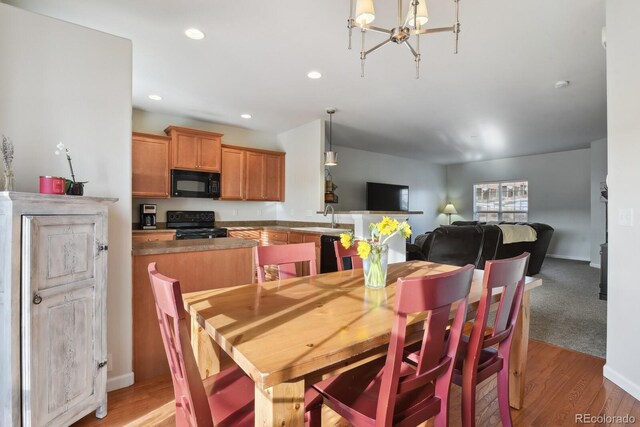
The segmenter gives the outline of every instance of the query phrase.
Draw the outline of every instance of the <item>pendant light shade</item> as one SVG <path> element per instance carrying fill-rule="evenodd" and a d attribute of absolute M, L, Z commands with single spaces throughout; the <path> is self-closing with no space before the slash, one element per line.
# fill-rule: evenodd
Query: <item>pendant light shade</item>
<path fill-rule="evenodd" d="M 371 23 L 375 20 L 375 11 L 374 7 L 373 0 L 357 0 L 356 5 L 355 21 L 360 25 L 367 25 Z"/>
<path fill-rule="evenodd" d="M 420 26 L 425 25 L 428 21 L 428 11 L 426 3 L 426 0 L 413 0 L 419 2 L 417 6 L 417 21 Z M 410 4 L 406 20 L 408 26 L 416 27 L 414 19 L 414 8 L 413 4 Z"/>
<path fill-rule="evenodd" d="M 334 113 L 335 115 L 336 109 L 334 108 L 329 108 L 325 111 L 329 114 L 330 120 L 329 145 L 329 150 L 325 152 L 325 156 L 324 163 L 325 166 L 337 166 L 337 153 L 332 150 L 332 117 Z"/>
<path fill-rule="evenodd" d="M 325 161 L 324 165 L 327 166 L 336 166 L 337 164 L 337 153 L 333 151 L 328 151 L 326 152 L 325 153 Z"/>

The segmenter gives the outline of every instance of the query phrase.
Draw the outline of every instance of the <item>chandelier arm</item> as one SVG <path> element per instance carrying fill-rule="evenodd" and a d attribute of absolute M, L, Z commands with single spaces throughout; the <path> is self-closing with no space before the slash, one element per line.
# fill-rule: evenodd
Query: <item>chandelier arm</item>
<path fill-rule="evenodd" d="M 444 32 L 451 32 L 456 30 L 456 26 L 454 25 L 455 26 L 425 29 L 415 30 L 410 30 L 410 35 L 418 35 L 435 33 Z"/>
<path fill-rule="evenodd" d="M 361 25 L 356 23 L 355 25 L 360 28 L 364 30 L 380 33 L 384 34 L 391 35 L 393 30 L 364 24 Z"/>
<path fill-rule="evenodd" d="M 352 39 L 353 21 L 354 23 L 353 16 L 353 0 L 350 0 L 350 6 L 349 13 L 348 26 L 349 36 L 348 49 L 351 50 L 352 46 Z"/>
<path fill-rule="evenodd" d="M 455 45 L 454 54 L 458 54 L 459 42 L 460 25 L 459 18 L 459 0 L 454 0 L 455 4 L 456 14 L 456 23 L 454 24 L 454 28 L 453 30 L 455 34 Z"/>
<path fill-rule="evenodd" d="M 365 58 L 367 55 L 385 45 L 391 41 L 391 39 L 386 39 L 386 40 L 382 42 L 370 49 L 365 52 L 364 53 Z"/>
<path fill-rule="evenodd" d="M 419 59 L 419 54 L 408 41 L 405 41 L 404 43 L 411 52 L 413 55 L 415 59 Z"/>
<path fill-rule="evenodd" d="M 398 6 L 398 17 L 397 21 L 398 27 L 401 27 L 402 25 L 402 0 L 398 0 L 397 2 Z"/>

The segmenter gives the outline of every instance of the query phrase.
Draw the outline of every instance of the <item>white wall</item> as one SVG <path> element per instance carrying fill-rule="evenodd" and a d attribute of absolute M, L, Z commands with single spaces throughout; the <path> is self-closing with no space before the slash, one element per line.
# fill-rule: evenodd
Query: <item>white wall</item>
<path fill-rule="evenodd" d="M 590 260 L 591 253 L 590 192 L 590 175 L 591 161 L 589 149 L 562 152 L 453 165 L 447 167 L 447 187 L 449 199 L 453 202 L 459 214 L 451 219 L 473 219 L 473 199 L 472 188 L 475 183 L 504 180 L 529 180 L 529 221 L 550 224 L 555 230 L 548 252 L 549 255 L 565 258 L 581 260 Z"/>
<path fill-rule="evenodd" d="M 423 215 L 410 215 L 409 220 L 415 236 L 438 227 L 440 223 L 446 223 L 447 219 L 444 215 L 439 214 L 445 201 L 445 167 L 415 160 L 343 147 L 334 145 L 334 149 L 338 154 L 338 165 L 329 169 L 333 179 L 334 184 L 338 186 L 336 193 L 339 197 L 339 203 L 335 205 L 336 210 L 365 210 L 366 203 L 365 183 L 369 181 L 409 186 L 409 196 L 410 210 L 423 211 Z"/>
<path fill-rule="evenodd" d="M 168 126 L 173 125 L 216 132 L 224 134 L 222 140 L 224 144 L 272 150 L 281 150 L 275 133 L 260 132 L 232 126 L 201 121 L 173 115 L 147 112 L 139 109 L 133 109 L 133 131 L 161 135 L 166 135 L 163 130 Z M 277 202 L 253 202 L 219 201 L 205 199 L 183 198 L 174 198 L 170 199 L 133 199 L 132 214 L 133 222 L 139 222 L 139 203 L 154 203 L 158 205 L 158 222 L 165 222 L 167 210 L 212 210 L 216 212 L 216 219 L 222 221 L 271 220 L 275 220 L 277 212 Z"/>
<path fill-rule="evenodd" d="M 86 195 L 117 197 L 120 201 L 110 209 L 109 229 L 108 296 L 108 352 L 113 355 L 109 364 L 114 368 L 109 374 L 111 387 L 131 384 L 131 217 L 131 78 L 132 72 L 131 41 L 22 10 L 0 3 L 0 132 L 11 137 L 15 145 L 16 191 L 37 192 L 39 188 L 38 179 L 40 175 L 70 176 L 66 159 L 54 154 L 56 144 L 61 141 L 70 148 L 77 179 L 89 181 L 85 188 Z"/>
<path fill-rule="evenodd" d="M 607 329 L 607 360 L 604 370 L 604 375 L 636 398 L 640 400 L 640 366 L 638 362 L 640 351 L 640 341 L 638 337 L 638 307 L 640 300 L 640 286 L 637 266 L 640 258 L 640 216 L 633 217 L 630 225 L 625 225 L 622 217 L 640 210 L 640 194 L 637 187 L 640 180 L 640 170 L 638 163 L 640 156 L 640 128 L 637 115 L 640 111 L 640 55 L 640 28 L 637 24 L 637 18 L 640 14 L 640 3 L 636 0 L 607 0 L 607 68 L 608 142 L 609 208 L 608 308 Z"/>
<path fill-rule="evenodd" d="M 590 154 L 591 156 L 591 188 L 590 192 L 591 200 L 591 253 L 590 257 L 591 261 L 591 266 L 600 268 L 600 245 L 605 242 L 605 203 L 600 201 L 600 183 L 605 181 L 607 173 L 607 139 L 591 142 Z"/>
<path fill-rule="evenodd" d="M 280 149 L 286 152 L 285 183 L 285 202 L 277 204 L 277 219 L 288 221 L 309 221 L 326 222 L 327 218 L 315 213 L 324 209 L 324 180 L 323 157 L 324 135 L 324 120 L 319 119 L 312 122 L 282 133 L 278 134 L 277 138 Z"/>

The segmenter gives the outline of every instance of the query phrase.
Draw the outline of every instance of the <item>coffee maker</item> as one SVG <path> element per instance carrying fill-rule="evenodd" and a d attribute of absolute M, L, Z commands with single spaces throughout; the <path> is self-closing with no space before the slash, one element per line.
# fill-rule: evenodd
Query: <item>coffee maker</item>
<path fill-rule="evenodd" d="M 156 229 L 156 224 L 157 204 L 140 204 L 140 224 L 139 222 L 140 229 Z"/>

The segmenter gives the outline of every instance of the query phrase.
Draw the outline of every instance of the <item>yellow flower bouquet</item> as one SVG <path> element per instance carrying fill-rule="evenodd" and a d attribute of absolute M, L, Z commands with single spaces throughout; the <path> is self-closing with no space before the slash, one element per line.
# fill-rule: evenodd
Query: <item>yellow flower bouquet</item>
<path fill-rule="evenodd" d="M 406 221 L 401 223 L 394 219 L 385 216 L 379 223 L 371 223 L 369 227 L 370 238 L 358 239 L 357 246 L 358 255 L 363 259 L 363 266 L 365 282 L 366 286 L 372 288 L 383 288 L 386 284 L 386 279 L 388 259 L 388 247 L 387 243 L 389 239 L 398 234 L 405 238 L 410 237 L 412 232 L 410 226 Z M 347 249 L 354 245 L 355 240 L 352 231 L 340 235 L 341 244 Z"/>

